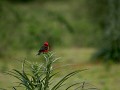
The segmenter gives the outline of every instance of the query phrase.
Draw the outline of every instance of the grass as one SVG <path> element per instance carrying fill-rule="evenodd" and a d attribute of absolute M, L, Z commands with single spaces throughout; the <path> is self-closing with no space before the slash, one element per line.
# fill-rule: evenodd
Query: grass
<path fill-rule="evenodd" d="M 104 65 L 102 64 L 93 64 L 89 62 L 88 62 L 90 58 L 91 54 L 96 50 L 89 48 L 68 48 L 64 49 L 58 48 L 53 50 L 55 51 L 57 56 L 61 56 L 62 57 L 56 65 L 55 64 L 56 71 L 58 71 L 60 72 L 58 76 L 56 76 L 56 81 L 61 78 L 61 77 L 69 72 L 73 71 L 77 69 L 83 69 L 88 68 L 89 70 L 82 72 L 74 77 L 69 80 L 71 81 L 68 81 L 69 85 L 73 84 L 71 83 L 78 81 L 79 79 L 81 83 L 82 82 L 85 81 L 90 83 L 101 90 L 119 90 L 119 86 L 120 80 L 119 78 L 120 74 L 120 70 L 119 72 L 120 66 L 118 65 L 112 64 L 111 70 L 109 71 L 106 70 Z M 8 70 L 10 70 L 14 68 L 16 69 L 20 69 L 21 68 L 21 64 L 19 62 L 25 58 L 21 56 L 22 54 L 19 56 L 14 57 L 16 56 L 11 57 L 11 59 L 7 58 L 9 59 L 6 58 L 6 60 L 0 60 L 0 88 L 4 88 L 8 87 L 8 88 L 14 85 L 15 85 L 16 79 L 10 76 L 6 75 L 5 75 L 1 72 Z M 41 58 L 39 57 L 34 56 L 34 51 L 31 55 L 32 59 L 28 58 L 28 60 L 34 60 L 42 62 L 39 59 Z M 64 85 L 64 88 L 68 86 L 66 85 Z M 15 58 L 19 58 L 20 59 L 15 59 Z M 64 90 L 63 88 L 60 90 Z"/>

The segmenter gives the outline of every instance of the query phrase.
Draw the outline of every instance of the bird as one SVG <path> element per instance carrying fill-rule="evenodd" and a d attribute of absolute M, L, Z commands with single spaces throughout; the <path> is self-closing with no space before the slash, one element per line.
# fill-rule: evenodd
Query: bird
<path fill-rule="evenodd" d="M 42 52 L 43 54 L 48 52 L 49 50 L 49 46 L 48 42 L 44 42 L 43 46 L 40 48 L 37 55 L 40 55 Z"/>

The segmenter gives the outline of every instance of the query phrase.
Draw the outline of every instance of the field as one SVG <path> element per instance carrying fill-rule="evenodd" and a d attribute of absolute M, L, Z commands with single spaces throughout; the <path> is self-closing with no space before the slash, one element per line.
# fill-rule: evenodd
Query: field
<path fill-rule="evenodd" d="M 26 60 L 32 63 L 36 63 L 37 62 L 41 64 L 45 61 L 43 55 L 35 56 L 39 48 L 45 41 L 49 42 L 50 50 L 56 53 L 54 57 L 62 57 L 53 65 L 55 72 L 60 72 L 55 78 L 52 82 L 55 83 L 61 78 L 65 75 L 75 70 L 89 69 L 79 73 L 66 82 L 60 90 L 64 90 L 68 86 L 76 82 L 85 82 L 85 88 L 96 88 L 99 90 L 120 90 L 120 77 L 119 79 L 120 73 L 120 64 L 112 64 L 112 60 L 116 62 L 120 62 L 120 29 L 119 25 L 120 21 L 120 0 L 1 0 L 0 3 L 0 88 L 7 88 L 7 90 L 13 90 L 11 86 L 16 86 L 18 81 L 13 77 L 5 74 L 5 72 L 10 71 L 13 69 L 21 70 L 23 60 Z M 103 63 L 97 62 L 93 62 L 92 56 L 95 51 L 98 51 L 100 56 L 103 56 L 103 59 L 111 61 L 109 65 L 104 60 Z M 30 72 L 27 68 L 25 72 Z M 102 50 L 103 51 L 99 51 L 99 48 Z M 19 90 L 23 90 L 21 87 Z M 75 90 L 74 88 L 70 90 Z M 87 90 L 89 89 L 84 89 Z"/>
<path fill-rule="evenodd" d="M 56 51 L 56 57 L 61 57 L 61 58 L 55 65 L 56 71 L 58 71 L 61 73 L 56 77 L 56 81 L 65 75 L 69 72 L 70 72 L 77 69 L 89 69 L 87 70 L 82 72 L 71 78 L 68 82 L 69 83 L 63 86 L 63 88 L 61 89 L 59 90 L 65 90 L 63 89 L 64 88 L 68 85 L 69 85 L 74 82 L 82 82 L 84 81 L 91 84 L 89 87 L 94 87 L 99 89 L 100 90 L 119 90 L 120 86 L 119 87 L 120 81 L 120 77 L 119 79 L 120 73 L 120 66 L 116 64 L 111 64 L 111 67 L 108 71 L 107 69 L 109 68 L 104 65 L 105 64 L 97 63 L 93 63 L 89 62 L 90 59 L 92 54 L 95 52 L 95 49 L 89 48 L 58 48 L 53 50 L 55 53 Z M 8 57 L 0 60 L 0 88 L 8 88 L 8 90 L 12 90 L 11 87 L 12 86 L 16 85 L 16 79 L 10 76 L 3 73 L 5 71 L 11 70 L 14 68 L 20 70 L 21 70 L 21 60 L 24 60 L 27 56 L 27 60 L 33 62 L 40 62 L 42 61 L 38 59 L 43 59 L 35 55 L 35 52 L 37 51 L 33 51 L 29 57 L 29 55 L 25 56 L 27 55 L 21 51 L 22 52 L 18 52 L 20 53 L 13 52 L 13 56 L 15 53 L 15 56 Z M 87 87 L 88 87 L 87 83 L 86 86 Z M 53 82 L 55 82 L 54 80 Z"/>

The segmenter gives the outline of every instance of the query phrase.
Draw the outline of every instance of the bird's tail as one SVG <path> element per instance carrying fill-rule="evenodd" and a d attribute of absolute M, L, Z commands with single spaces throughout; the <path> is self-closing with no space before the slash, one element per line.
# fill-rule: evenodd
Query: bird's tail
<path fill-rule="evenodd" d="M 42 53 L 40 52 L 39 51 L 37 55 L 40 55 Z"/>

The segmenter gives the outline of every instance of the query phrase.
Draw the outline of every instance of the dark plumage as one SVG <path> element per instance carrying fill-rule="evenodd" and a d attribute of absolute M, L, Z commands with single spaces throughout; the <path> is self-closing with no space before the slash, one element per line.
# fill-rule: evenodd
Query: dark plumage
<path fill-rule="evenodd" d="M 38 52 L 37 56 L 38 55 L 42 54 L 40 53 L 44 53 L 48 52 L 49 48 L 48 42 L 45 42 L 43 46 L 42 46 Z"/>

